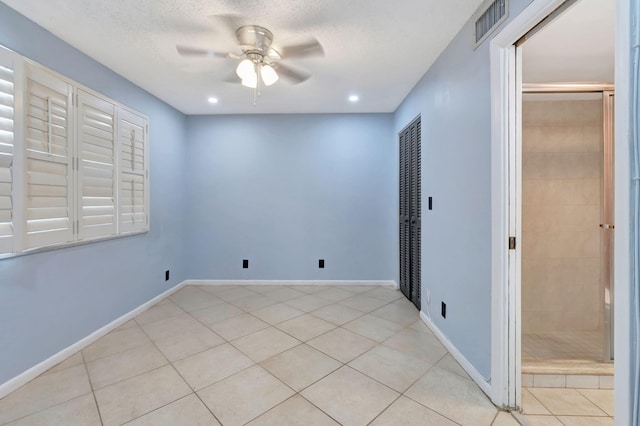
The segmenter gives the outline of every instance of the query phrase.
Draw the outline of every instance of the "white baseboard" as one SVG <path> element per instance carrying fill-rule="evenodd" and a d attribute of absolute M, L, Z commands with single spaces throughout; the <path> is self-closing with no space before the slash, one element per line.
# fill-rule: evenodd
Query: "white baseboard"
<path fill-rule="evenodd" d="M 432 321 L 422 310 L 419 315 L 421 319 L 440 341 L 450 353 L 469 375 L 472 379 L 491 400 L 492 393 L 491 382 L 486 380 L 466 358 Z"/>
<path fill-rule="evenodd" d="M 301 286 L 306 285 L 358 285 L 381 286 L 392 287 L 399 290 L 398 284 L 392 280 L 330 280 L 188 280 L 185 281 L 186 285 L 212 285 L 210 286 L 223 285 L 231 286 L 238 285 L 297 285 Z"/>
<path fill-rule="evenodd" d="M 83 349 L 144 311 L 181 288 L 187 284 L 185 280 L 172 288 L 157 296 L 92 333 L 22 373 L 6 382 L 0 385 L 0 399 L 21 387 L 74 354 Z"/>

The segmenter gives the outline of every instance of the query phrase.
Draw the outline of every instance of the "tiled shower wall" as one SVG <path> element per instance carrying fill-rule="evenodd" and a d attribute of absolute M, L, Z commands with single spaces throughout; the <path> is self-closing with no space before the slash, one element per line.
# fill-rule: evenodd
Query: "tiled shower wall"
<path fill-rule="evenodd" d="M 523 168 L 522 291 L 522 333 L 541 333 L 559 331 L 590 331 L 601 330 L 603 326 L 603 307 L 601 285 L 601 251 L 600 238 L 602 155 L 602 119 L 602 100 L 525 100 L 523 110 Z"/>

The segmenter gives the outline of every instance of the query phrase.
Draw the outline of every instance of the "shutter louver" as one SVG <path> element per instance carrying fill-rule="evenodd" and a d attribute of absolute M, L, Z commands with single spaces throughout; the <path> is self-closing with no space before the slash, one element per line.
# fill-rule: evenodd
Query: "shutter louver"
<path fill-rule="evenodd" d="M 14 140 L 14 73 L 11 59 L 0 52 L 0 72 L 0 254 L 12 253 L 14 236 L 13 219 L 13 180 Z"/>
<path fill-rule="evenodd" d="M 73 241 L 73 190 L 72 149 L 70 137 L 70 115 L 72 86 L 42 69 L 31 66 L 27 66 L 25 110 L 25 145 L 26 193 L 25 207 L 26 211 L 26 228 L 25 247 L 28 249 Z"/>
<path fill-rule="evenodd" d="M 78 139 L 79 177 L 78 181 L 80 186 L 79 225 L 80 239 L 88 239 L 106 237 L 116 234 L 116 219 L 115 132 L 115 105 L 98 97 L 80 90 L 78 94 Z"/>
<path fill-rule="evenodd" d="M 146 168 L 147 145 L 146 126 L 146 119 L 121 109 L 119 113 L 118 131 L 120 148 L 120 155 L 119 164 L 120 168 L 119 187 L 119 232 L 128 232 L 143 231 L 148 229 L 147 222 L 148 204 L 147 206 L 148 190 Z"/>

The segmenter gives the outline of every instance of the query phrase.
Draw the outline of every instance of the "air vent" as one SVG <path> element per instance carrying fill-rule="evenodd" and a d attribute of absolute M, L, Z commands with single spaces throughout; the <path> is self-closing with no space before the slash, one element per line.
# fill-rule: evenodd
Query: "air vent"
<path fill-rule="evenodd" d="M 474 16 L 474 36 L 473 45 L 474 49 L 478 47 L 508 16 L 508 0 L 486 0 L 478 10 Z"/>

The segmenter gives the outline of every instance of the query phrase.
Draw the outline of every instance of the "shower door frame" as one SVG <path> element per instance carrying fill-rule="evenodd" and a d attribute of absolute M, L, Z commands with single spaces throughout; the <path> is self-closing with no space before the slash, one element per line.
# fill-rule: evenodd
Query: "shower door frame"
<path fill-rule="evenodd" d="M 603 115 L 602 127 L 603 132 L 602 185 L 601 195 L 602 199 L 601 220 L 602 237 L 601 242 L 602 264 L 601 280 L 602 284 L 604 337 L 603 342 L 603 362 L 613 362 L 614 356 L 614 304 L 613 300 L 614 288 L 613 272 L 614 250 L 614 168 L 614 95 L 615 91 L 613 83 L 546 83 L 522 84 L 522 94 L 537 94 L 596 93 L 602 95 Z"/>

